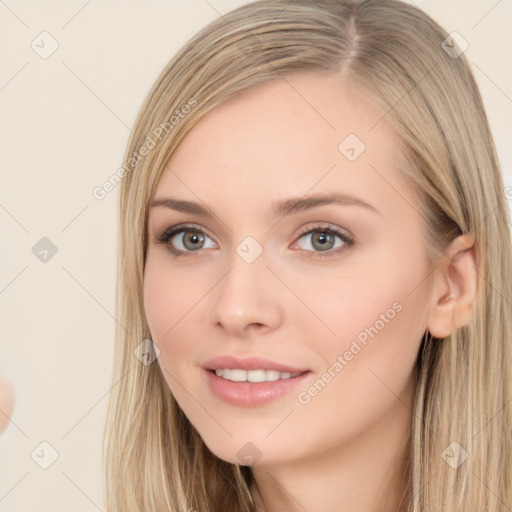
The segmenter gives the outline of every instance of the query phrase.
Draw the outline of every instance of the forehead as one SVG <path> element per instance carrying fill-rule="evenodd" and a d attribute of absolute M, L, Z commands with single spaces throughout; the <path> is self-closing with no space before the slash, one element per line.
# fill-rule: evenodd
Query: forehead
<path fill-rule="evenodd" d="M 206 202 L 236 207 L 254 202 L 255 198 L 273 200 L 289 195 L 303 195 L 309 192 L 344 191 L 378 203 L 387 200 L 396 202 L 397 193 L 410 194 L 397 169 L 398 155 L 402 143 L 382 115 L 371 108 L 363 95 L 343 84 L 337 75 L 329 73 L 296 73 L 258 85 L 212 109 L 187 134 L 170 159 L 157 188 L 156 197 L 168 193 Z"/>

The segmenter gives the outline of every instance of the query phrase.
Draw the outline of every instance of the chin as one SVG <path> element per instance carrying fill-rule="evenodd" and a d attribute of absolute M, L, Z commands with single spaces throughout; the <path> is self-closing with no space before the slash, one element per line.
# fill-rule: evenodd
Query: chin
<path fill-rule="evenodd" d="M 229 439 L 227 435 L 221 434 L 224 438 L 220 439 L 217 437 L 213 438 L 210 436 L 202 437 L 203 441 L 207 447 L 215 456 L 224 461 L 233 464 L 247 466 L 264 465 L 268 465 L 285 462 L 289 459 L 291 454 L 288 448 L 281 443 L 277 436 L 274 440 L 264 439 L 264 436 L 253 436 L 247 431 L 243 431 L 244 434 Z"/>

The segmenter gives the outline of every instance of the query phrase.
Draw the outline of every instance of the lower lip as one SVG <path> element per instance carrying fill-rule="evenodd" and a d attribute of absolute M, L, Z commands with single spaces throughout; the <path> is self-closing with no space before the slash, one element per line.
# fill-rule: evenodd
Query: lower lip
<path fill-rule="evenodd" d="M 296 377 L 280 380 L 255 383 L 251 382 L 236 382 L 228 380 L 218 376 L 212 371 L 205 370 L 209 385 L 212 392 L 224 401 L 234 405 L 249 407 L 256 407 L 264 405 L 285 395 L 291 392 L 307 379 L 311 372 L 307 371 Z"/>

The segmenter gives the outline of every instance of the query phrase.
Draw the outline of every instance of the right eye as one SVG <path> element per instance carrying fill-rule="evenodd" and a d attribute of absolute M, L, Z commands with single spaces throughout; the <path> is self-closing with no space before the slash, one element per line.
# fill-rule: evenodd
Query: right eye
<path fill-rule="evenodd" d="M 158 242 L 165 244 L 170 252 L 176 256 L 188 256 L 192 252 L 196 252 L 205 247 L 205 239 L 211 240 L 202 230 L 194 226 L 178 225 L 180 226 L 173 226 L 167 229 L 157 237 Z M 217 247 L 214 241 L 213 243 L 213 247 Z"/>

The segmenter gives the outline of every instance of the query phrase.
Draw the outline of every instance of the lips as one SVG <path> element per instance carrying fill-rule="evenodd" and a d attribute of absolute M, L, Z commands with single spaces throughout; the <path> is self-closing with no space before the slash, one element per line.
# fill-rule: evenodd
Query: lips
<path fill-rule="evenodd" d="M 218 376 L 212 371 L 203 370 L 206 383 L 211 393 L 224 402 L 230 405 L 241 407 L 262 407 L 272 402 L 281 398 L 290 400 L 290 395 L 293 396 L 293 392 L 296 392 L 298 387 L 305 384 L 311 377 L 312 373 L 307 371 L 295 377 L 282 380 L 259 382 L 234 382 Z"/>
<path fill-rule="evenodd" d="M 283 373 L 287 372 L 292 374 L 299 373 L 303 373 L 310 370 L 306 368 L 287 364 L 260 357 L 239 357 L 228 355 L 224 356 L 219 356 L 206 361 L 202 366 L 205 370 L 228 369 L 234 370 L 237 369 L 249 371 L 250 370 L 271 370 Z"/>

